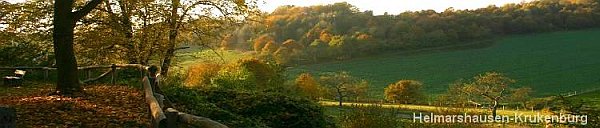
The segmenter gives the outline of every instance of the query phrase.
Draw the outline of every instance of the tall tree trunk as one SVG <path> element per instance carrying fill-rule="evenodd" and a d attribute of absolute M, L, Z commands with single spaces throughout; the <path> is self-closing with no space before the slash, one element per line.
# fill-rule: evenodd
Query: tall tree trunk
<path fill-rule="evenodd" d="M 336 88 L 337 96 L 339 102 L 339 106 L 340 108 L 343 107 L 343 102 L 342 104 L 343 100 L 342 93 L 340 88 Z"/>
<path fill-rule="evenodd" d="M 127 43 L 123 44 L 127 50 L 127 55 L 126 60 L 131 64 L 136 64 L 140 62 L 141 61 L 139 52 L 137 51 L 139 50 L 137 46 L 138 45 L 133 38 L 134 37 L 133 33 L 133 29 L 131 19 L 131 10 L 132 5 L 126 1 L 124 0 L 117 0 L 119 8 L 121 15 L 118 15 L 114 13 L 112 8 L 110 5 L 110 1 L 107 0 L 103 2 L 110 6 L 106 6 L 107 11 L 110 17 L 113 28 L 120 32 L 124 35 L 126 42 Z"/>
<path fill-rule="evenodd" d="M 75 25 L 74 14 L 71 12 L 74 1 L 72 0 L 55 0 L 53 27 L 54 25 L 53 34 L 53 41 L 56 57 L 56 62 L 58 74 L 57 87 L 57 92 L 60 94 L 69 95 L 82 90 L 80 86 L 78 77 L 77 68 L 77 64 L 75 56 L 73 47 L 74 29 Z"/>
<path fill-rule="evenodd" d="M 53 27 L 53 39 L 54 49 L 56 56 L 56 62 L 58 73 L 57 87 L 56 89 L 58 94 L 66 95 L 70 95 L 76 93 L 83 91 L 82 90 L 78 76 L 78 72 L 76 59 L 73 46 L 74 31 L 75 23 L 84 16 L 88 14 L 94 8 L 99 4 L 100 4 L 102 0 L 93 0 L 85 5 L 83 8 L 75 12 L 72 12 L 72 8 L 75 0 L 55 0 L 54 10 Z"/>
<path fill-rule="evenodd" d="M 128 58 L 128 63 L 132 64 L 136 64 L 140 62 L 138 48 L 136 43 L 133 38 L 134 37 L 132 23 L 130 19 L 131 15 L 131 10 L 132 5 L 126 1 L 124 0 L 118 0 L 120 9 L 122 14 L 121 19 L 120 19 L 123 26 L 123 33 L 127 42 L 128 43 L 124 46 L 127 48 L 129 57 Z"/>
<path fill-rule="evenodd" d="M 178 14 L 178 9 L 180 2 L 180 0 L 172 0 L 172 5 L 171 16 L 169 22 L 170 28 L 169 37 L 168 48 L 164 57 L 161 68 L 161 74 L 164 75 L 168 75 L 168 70 L 169 70 L 172 59 L 174 56 L 177 35 L 178 35 L 178 25 L 177 20 L 179 15 Z"/>
<path fill-rule="evenodd" d="M 139 51 L 140 57 L 139 56 L 140 61 L 140 64 L 145 65 L 147 65 L 149 59 L 148 59 L 151 54 L 149 55 L 142 51 L 147 51 L 149 52 L 154 50 L 148 50 L 146 49 L 148 44 L 147 40 L 148 36 L 147 34 L 148 28 L 147 30 L 148 25 L 147 24 L 148 20 L 147 11 L 147 3 L 142 3 L 142 5 L 145 13 L 141 14 L 142 21 L 141 42 L 139 43 L 140 45 L 140 49 L 143 49 Z"/>
<path fill-rule="evenodd" d="M 497 111 L 498 101 L 496 100 L 493 101 L 493 106 L 491 107 L 492 111 L 492 116 L 495 118 L 497 114 Z"/>

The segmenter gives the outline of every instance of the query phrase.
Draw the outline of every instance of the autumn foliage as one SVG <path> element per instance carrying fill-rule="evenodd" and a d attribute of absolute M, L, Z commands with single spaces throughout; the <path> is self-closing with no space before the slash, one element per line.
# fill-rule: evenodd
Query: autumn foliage
<path fill-rule="evenodd" d="M 295 82 L 296 86 L 298 89 L 302 94 L 300 95 L 304 95 L 309 97 L 312 99 L 317 99 L 321 97 L 322 97 L 324 88 L 321 87 L 318 82 L 313 77 L 313 76 L 308 73 L 302 73 L 296 78 Z"/>
<path fill-rule="evenodd" d="M 15 108 L 17 113 L 17 127 L 145 127 L 149 125 L 148 112 L 143 95 L 138 89 L 126 86 L 94 85 L 85 87 L 84 91 L 87 95 L 75 98 L 60 96 L 48 96 L 47 94 L 52 90 L 50 85 L 44 85 L 44 87 L 37 88 L 25 87 L 19 89 L 15 89 L 10 93 L 0 95 L 0 104 Z"/>
<path fill-rule="evenodd" d="M 419 101 L 419 99 L 423 97 L 423 95 L 421 92 L 422 87 L 422 83 L 418 81 L 412 80 L 401 80 L 397 82 L 389 85 L 389 86 L 385 88 L 384 92 L 385 96 L 385 99 L 389 101 L 408 104 L 409 103 L 415 103 Z"/>
<path fill-rule="evenodd" d="M 211 78 L 217 75 L 218 75 L 219 70 L 221 69 L 221 65 L 217 64 L 205 63 L 201 63 L 194 65 L 190 66 L 188 70 L 187 71 L 187 76 L 185 80 L 185 84 L 188 86 L 206 86 L 211 84 Z"/>

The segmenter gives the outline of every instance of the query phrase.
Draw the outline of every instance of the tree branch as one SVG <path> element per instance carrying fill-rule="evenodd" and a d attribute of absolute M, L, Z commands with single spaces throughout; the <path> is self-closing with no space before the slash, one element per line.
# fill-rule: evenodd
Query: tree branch
<path fill-rule="evenodd" d="M 207 47 L 208 48 L 220 58 L 223 63 L 226 63 L 225 59 L 224 59 L 223 55 L 219 54 L 216 50 L 216 49 L 212 47 L 207 44 L 202 43 L 200 44 L 204 47 Z"/>
<path fill-rule="evenodd" d="M 73 11 L 74 15 L 74 20 L 77 21 L 84 17 L 86 15 L 94 9 L 97 5 L 101 4 L 103 0 L 92 0 L 89 2 L 82 8 L 81 9 L 74 12 Z"/>

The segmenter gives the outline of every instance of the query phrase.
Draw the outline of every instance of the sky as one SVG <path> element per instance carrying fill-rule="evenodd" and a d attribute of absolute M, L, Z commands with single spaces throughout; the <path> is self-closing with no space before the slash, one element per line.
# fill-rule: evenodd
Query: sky
<path fill-rule="evenodd" d="M 322 5 L 331 4 L 339 2 L 347 2 L 357 7 L 361 11 L 372 10 L 375 15 L 380 15 L 386 12 L 390 14 L 398 14 L 402 12 L 409 11 L 415 11 L 431 9 L 441 12 L 450 7 L 454 7 L 456 9 L 473 9 L 485 7 L 489 5 L 494 5 L 501 6 L 508 3 L 518 3 L 532 0 L 259 0 L 258 8 L 262 10 L 267 12 L 271 12 L 275 10 L 278 6 L 287 5 L 305 6 L 316 5 Z M 5 0 L 11 2 L 22 2 L 26 0 Z"/>

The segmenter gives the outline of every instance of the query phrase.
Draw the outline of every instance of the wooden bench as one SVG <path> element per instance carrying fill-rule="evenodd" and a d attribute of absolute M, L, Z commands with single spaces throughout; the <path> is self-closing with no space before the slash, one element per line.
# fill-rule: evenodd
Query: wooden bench
<path fill-rule="evenodd" d="M 23 78 L 26 72 L 27 71 L 21 70 L 15 70 L 14 75 L 15 76 L 7 76 L 3 77 L 4 81 L 4 85 L 7 86 L 12 87 L 21 86 L 23 82 Z"/>

